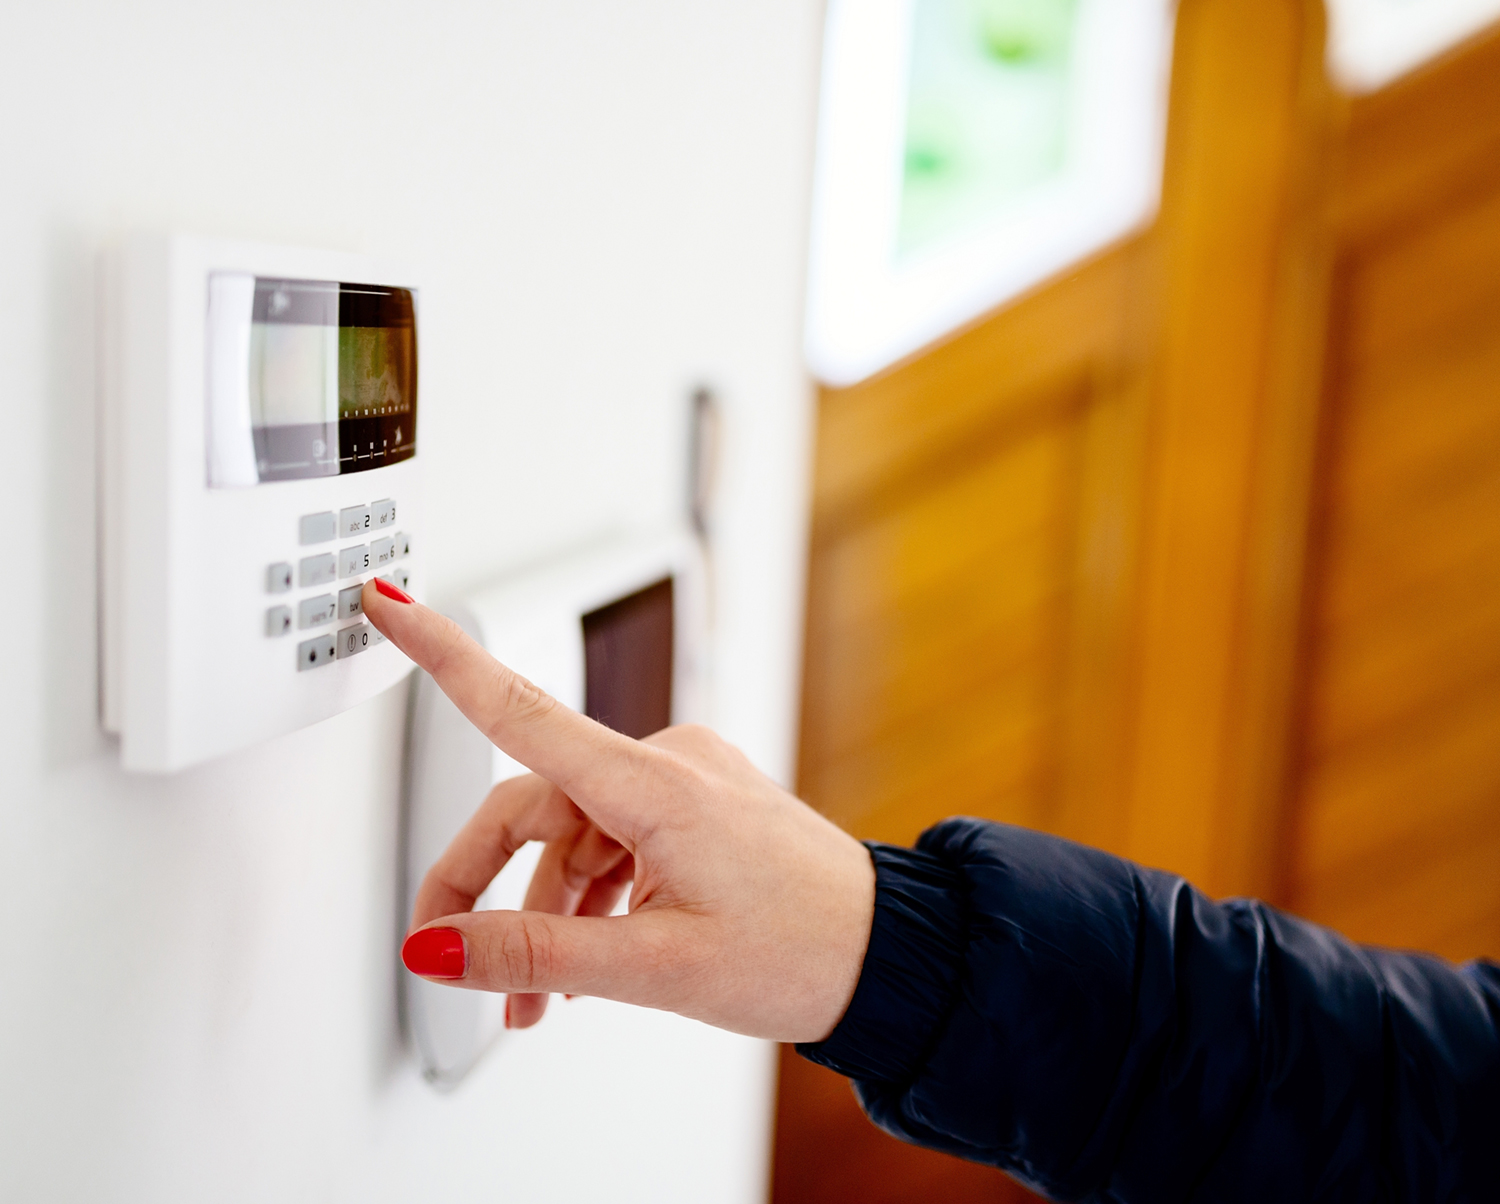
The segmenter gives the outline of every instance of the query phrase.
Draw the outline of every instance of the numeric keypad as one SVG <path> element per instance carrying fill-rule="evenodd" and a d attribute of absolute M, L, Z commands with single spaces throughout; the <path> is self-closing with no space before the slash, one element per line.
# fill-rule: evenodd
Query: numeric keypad
<path fill-rule="evenodd" d="M 311 553 L 295 561 L 279 561 L 266 568 L 265 587 L 267 594 L 287 594 L 295 588 L 310 591 L 346 579 L 377 573 L 407 590 L 410 583 L 410 569 L 396 564 L 411 554 L 411 535 L 404 531 L 330 551 Z M 362 616 L 362 581 L 337 590 L 298 599 L 294 605 L 274 605 L 265 610 L 265 636 L 278 639 L 296 628 L 309 629 Z M 397 502 L 389 497 L 369 504 L 304 515 L 298 520 L 297 543 L 304 547 L 364 536 L 373 531 L 393 528 L 397 520 Z M 372 625 L 362 622 L 333 633 L 321 634 L 297 644 L 297 671 L 304 671 L 357 655 L 386 640 Z"/>

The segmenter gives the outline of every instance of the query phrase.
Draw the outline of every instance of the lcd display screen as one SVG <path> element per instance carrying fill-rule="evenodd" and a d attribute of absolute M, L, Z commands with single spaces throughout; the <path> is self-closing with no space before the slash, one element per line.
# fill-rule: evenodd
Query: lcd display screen
<path fill-rule="evenodd" d="M 411 290 L 353 283 L 273 279 L 224 274 L 211 279 L 209 305 L 209 484 L 228 486 L 354 473 L 397 463 L 416 454 L 417 358 L 414 298 Z"/>

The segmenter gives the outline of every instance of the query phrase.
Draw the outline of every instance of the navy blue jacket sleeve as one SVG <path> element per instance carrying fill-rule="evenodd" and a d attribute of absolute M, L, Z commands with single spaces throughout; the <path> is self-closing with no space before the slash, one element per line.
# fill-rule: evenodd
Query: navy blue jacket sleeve
<path fill-rule="evenodd" d="M 928 830 L 913 851 L 871 843 L 878 881 L 875 918 L 861 979 L 845 1016 L 827 1041 L 799 1047 L 804 1055 L 849 1076 L 869 1117 L 900 1138 L 994 1165 L 1054 1198 L 1105 1202 L 1500 1201 L 1500 967 L 1481 962 L 1455 967 L 1438 959 L 1369 949 L 1253 901 L 1212 902 L 1182 880 L 1054 837 L 973 819 L 954 819 Z"/>

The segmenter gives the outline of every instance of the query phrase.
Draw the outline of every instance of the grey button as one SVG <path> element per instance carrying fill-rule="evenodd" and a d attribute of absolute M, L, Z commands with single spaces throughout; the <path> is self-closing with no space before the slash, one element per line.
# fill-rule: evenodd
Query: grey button
<path fill-rule="evenodd" d="M 345 659 L 362 653 L 377 642 L 374 638 L 374 629 L 364 622 L 355 626 L 342 629 L 337 634 L 337 659 Z"/>
<path fill-rule="evenodd" d="M 276 606 L 268 609 L 266 613 L 265 630 L 268 637 L 282 637 L 291 631 L 293 624 L 293 617 L 291 609 L 286 606 Z"/>
<path fill-rule="evenodd" d="M 354 617 L 362 613 L 362 585 L 357 585 L 342 590 L 338 593 L 337 614 L 338 619 L 342 620 Z"/>
<path fill-rule="evenodd" d="M 269 566 L 266 575 L 266 589 L 268 593 L 276 594 L 288 592 L 292 588 L 293 574 L 291 565 L 283 561 Z"/>
<path fill-rule="evenodd" d="M 337 518 L 332 511 L 302 516 L 299 521 L 299 542 L 304 546 L 332 541 L 337 537 L 338 529 Z"/>
<path fill-rule="evenodd" d="M 345 538 L 364 535 L 370 527 L 371 523 L 370 507 L 366 506 L 358 506 L 344 509 L 339 512 L 339 534 L 341 538 Z"/>
<path fill-rule="evenodd" d="M 336 604 L 333 595 L 326 594 L 302 600 L 298 608 L 298 626 L 302 629 L 319 626 L 333 621 L 336 613 Z"/>
<path fill-rule="evenodd" d="M 404 592 L 409 592 L 409 584 L 411 576 L 410 570 L 404 567 L 397 567 L 390 572 L 380 575 L 383 580 L 395 585 Z"/>
<path fill-rule="evenodd" d="M 370 548 L 370 556 L 373 567 L 377 569 L 388 568 L 395 560 L 395 541 L 388 537 L 372 541 Z"/>
<path fill-rule="evenodd" d="M 371 567 L 370 549 L 368 545 L 359 545 L 341 549 L 339 556 L 339 575 L 345 578 L 357 575 L 366 571 Z"/>
<path fill-rule="evenodd" d="M 297 652 L 297 663 L 298 671 L 306 671 L 332 662 L 336 655 L 336 642 L 333 633 L 327 633 L 298 644 Z"/>
<path fill-rule="evenodd" d="M 332 552 L 303 558 L 299 563 L 299 585 L 304 588 L 322 585 L 333 582 L 337 575 L 338 560 Z"/>
<path fill-rule="evenodd" d="M 394 537 L 396 556 L 398 560 L 408 557 L 411 553 L 411 538 L 408 533 L 398 532 Z"/>
<path fill-rule="evenodd" d="M 372 515 L 372 525 L 376 528 L 382 528 L 392 526 L 396 523 L 396 503 L 392 500 L 387 499 L 371 503 L 370 508 Z"/>

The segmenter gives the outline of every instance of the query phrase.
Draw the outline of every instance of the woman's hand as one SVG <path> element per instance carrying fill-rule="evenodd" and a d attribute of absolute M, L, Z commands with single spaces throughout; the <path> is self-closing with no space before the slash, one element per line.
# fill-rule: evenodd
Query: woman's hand
<path fill-rule="evenodd" d="M 535 773 L 498 783 L 421 884 L 403 957 L 416 972 L 463 987 L 509 993 L 507 1022 L 526 1028 L 541 1018 L 549 992 L 592 995 L 677 1012 L 732 1031 L 784 1041 L 817 1041 L 827 1036 L 844 1014 L 860 974 L 873 916 L 875 872 L 864 847 L 758 772 L 743 755 L 704 727 L 674 727 L 637 742 L 571 711 L 492 658 L 450 620 L 370 581 L 363 590 L 363 607 L 373 624 L 425 670 L 482 733 Z M 534 839 L 547 843 L 521 911 L 471 911 L 476 899 L 522 845 Z M 629 915 L 609 915 L 628 887 Z"/>

